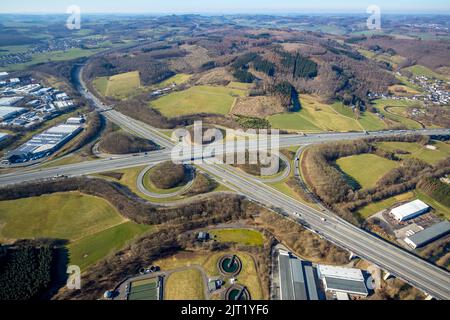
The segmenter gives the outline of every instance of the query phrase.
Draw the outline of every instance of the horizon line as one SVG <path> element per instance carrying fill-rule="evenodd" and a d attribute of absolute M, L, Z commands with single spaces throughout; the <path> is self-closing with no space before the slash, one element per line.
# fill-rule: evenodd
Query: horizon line
<path fill-rule="evenodd" d="M 194 11 L 158 11 L 136 12 L 132 11 L 128 12 L 120 12 L 114 11 L 110 12 L 90 11 L 82 12 L 83 14 L 110 15 L 185 15 L 261 15 L 267 15 L 271 16 L 286 15 L 295 15 L 320 14 L 324 15 L 339 14 L 348 14 L 369 15 L 368 13 L 359 11 L 281 11 L 277 12 L 269 11 L 265 12 L 265 11 L 254 12 L 248 11 L 226 11 L 222 12 L 214 11 L 209 12 L 203 11 L 196 12 Z M 394 10 L 390 11 L 384 11 L 383 15 L 450 15 L 450 8 L 449 11 L 415 11 L 399 12 Z M 19 12 L 0 12 L 0 15 L 68 15 L 68 13 L 50 11 L 52 12 L 41 11 Z"/>

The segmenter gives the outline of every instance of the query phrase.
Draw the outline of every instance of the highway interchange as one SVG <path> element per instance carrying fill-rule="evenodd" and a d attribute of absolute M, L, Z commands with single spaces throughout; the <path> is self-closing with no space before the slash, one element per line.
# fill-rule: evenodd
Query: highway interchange
<path fill-rule="evenodd" d="M 440 299 L 450 299 L 450 273 L 431 264 L 396 246 L 385 241 L 349 223 L 331 212 L 322 209 L 318 210 L 310 207 L 286 195 L 255 178 L 244 175 L 231 166 L 217 163 L 207 158 L 196 163 L 198 168 L 219 180 L 222 184 L 254 201 L 273 209 L 288 217 L 294 222 L 302 224 L 314 232 L 334 243 L 371 262 L 383 269 L 417 287 L 434 297 Z M 89 92 L 83 82 L 79 80 L 77 87 L 79 92 L 102 112 L 106 118 L 133 134 L 152 140 L 160 145 L 163 149 L 149 153 L 102 159 L 60 166 L 39 169 L 22 169 L 12 173 L 0 175 L 0 182 L 2 186 L 52 178 L 59 176 L 78 176 L 110 171 L 137 166 L 148 166 L 171 159 L 171 150 L 175 143 L 156 129 L 146 124 L 128 117 L 103 105 L 94 95 Z M 297 146 L 343 140 L 348 140 L 366 137 L 376 137 L 418 133 L 429 135 L 450 135 L 450 129 L 411 130 L 372 132 L 368 134 L 364 132 L 332 133 L 309 135 L 281 135 L 279 141 L 279 147 Z M 185 161 L 191 161 L 190 155 Z M 78 75 L 82 72 L 80 67 Z"/>

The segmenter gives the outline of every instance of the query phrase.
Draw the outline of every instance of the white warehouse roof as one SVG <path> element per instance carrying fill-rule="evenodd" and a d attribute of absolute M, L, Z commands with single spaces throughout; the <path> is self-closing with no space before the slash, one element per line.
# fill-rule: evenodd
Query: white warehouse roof
<path fill-rule="evenodd" d="M 368 291 L 366 286 L 364 277 L 361 269 L 340 267 L 320 265 L 318 267 L 318 275 L 322 280 L 326 291 L 341 292 L 366 296 L 368 295 Z"/>
<path fill-rule="evenodd" d="M 1 141 L 7 137 L 8 137 L 9 134 L 1 132 L 0 133 L 0 141 Z"/>
<path fill-rule="evenodd" d="M 427 211 L 430 207 L 425 203 L 419 199 L 415 200 L 395 208 L 391 210 L 391 212 L 396 219 L 400 221 L 406 220 L 413 217 L 423 213 Z"/>
<path fill-rule="evenodd" d="M 0 98 L 0 105 L 3 106 L 11 106 L 20 101 L 24 98 L 19 96 L 18 96 L 15 96 L 11 97 L 4 97 Z"/>
<path fill-rule="evenodd" d="M 321 277 L 329 277 L 349 280 L 360 281 L 364 281 L 364 278 L 362 273 L 360 269 L 340 267 L 334 266 L 323 265 L 319 265 L 318 268 L 319 273 Z"/>
<path fill-rule="evenodd" d="M 4 106 L 0 106 L 0 120 L 6 119 L 7 118 L 13 115 L 21 113 L 25 111 L 26 110 L 25 108 L 15 107 Z"/>
<path fill-rule="evenodd" d="M 77 125 L 62 124 L 48 129 L 45 133 L 49 134 L 66 133 L 71 133 L 77 130 L 77 129 L 81 126 Z"/>

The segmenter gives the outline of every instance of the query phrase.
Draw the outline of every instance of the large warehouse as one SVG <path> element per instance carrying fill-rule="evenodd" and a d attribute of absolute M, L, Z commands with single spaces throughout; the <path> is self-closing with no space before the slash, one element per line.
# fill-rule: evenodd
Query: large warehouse
<path fill-rule="evenodd" d="M 414 249 L 423 246 L 444 236 L 450 233 L 450 221 L 443 221 L 436 224 L 409 237 L 405 238 L 405 242 L 409 245 Z"/>
<path fill-rule="evenodd" d="M 366 286 L 364 277 L 360 269 L 340 267 L 323 265 L 318 265 L 318 275 L 322 280 L 326 291 L 341 292 L 357 295 L 364 296 L 368 296 L 368 291 Z"/>
<path fill-rule="evenodd" d="M 412 218 L 416 217 L 428 211 L 430 208 L 427 204 L 422 201 L 417 199 L 395 208 L 391 210 L 391 213 L 397 221 L 405 221 Z"/>
<path fill-rule="evenodd" d="M 12 106 L 25 98 L 21 97 L 22 96 L 14 96 L 12 97 L 4 97 L 0 98 L 0 106 Z"/>
<path fill-rule="evenodd" d="M 20 114 L 25 112 L 27 109 L 19 107 L 1 106 L 0 107 L 0 121 L 2 121 L 15 117 Z"/>
<path fill-rule="evenodd" d="M 6 139 L 8 138 L 9 134 L 1 132 L 0 133 L 0 142 L 1 142 Z"/>
<path fill-rule="evenodd" d="M 316 283 L 316 279 L 312 265 L 305 262 L 291 255 L 287 252 L 281 250 L 278 258 L 279 268 L 280 294 L 280 300 L 319 300 Z"/>
<path fill-rule="evenodd" d="M 74 125 L 62 124 L 51 128 L 35 136 L 27 142 L 7 155 L 7 159 L 12 163 L 24 162 L 26 161 L 39 159 L 54 152 L 61 147 L 82 130 L 81 125 Z"/>

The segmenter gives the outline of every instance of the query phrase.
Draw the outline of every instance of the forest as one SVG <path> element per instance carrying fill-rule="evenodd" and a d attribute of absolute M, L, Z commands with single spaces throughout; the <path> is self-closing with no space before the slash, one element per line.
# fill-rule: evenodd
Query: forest
<path fill-rule="evenodd" d="M 36 247 L 26 243 L 2 247 L 0 244 L 0 252 L 4 251 L 0 256 L 0 300 L 25 300 L 38 299 L 40 294 L 43 294 L 50 284 L 54 250 L 49 245 Z"/>

